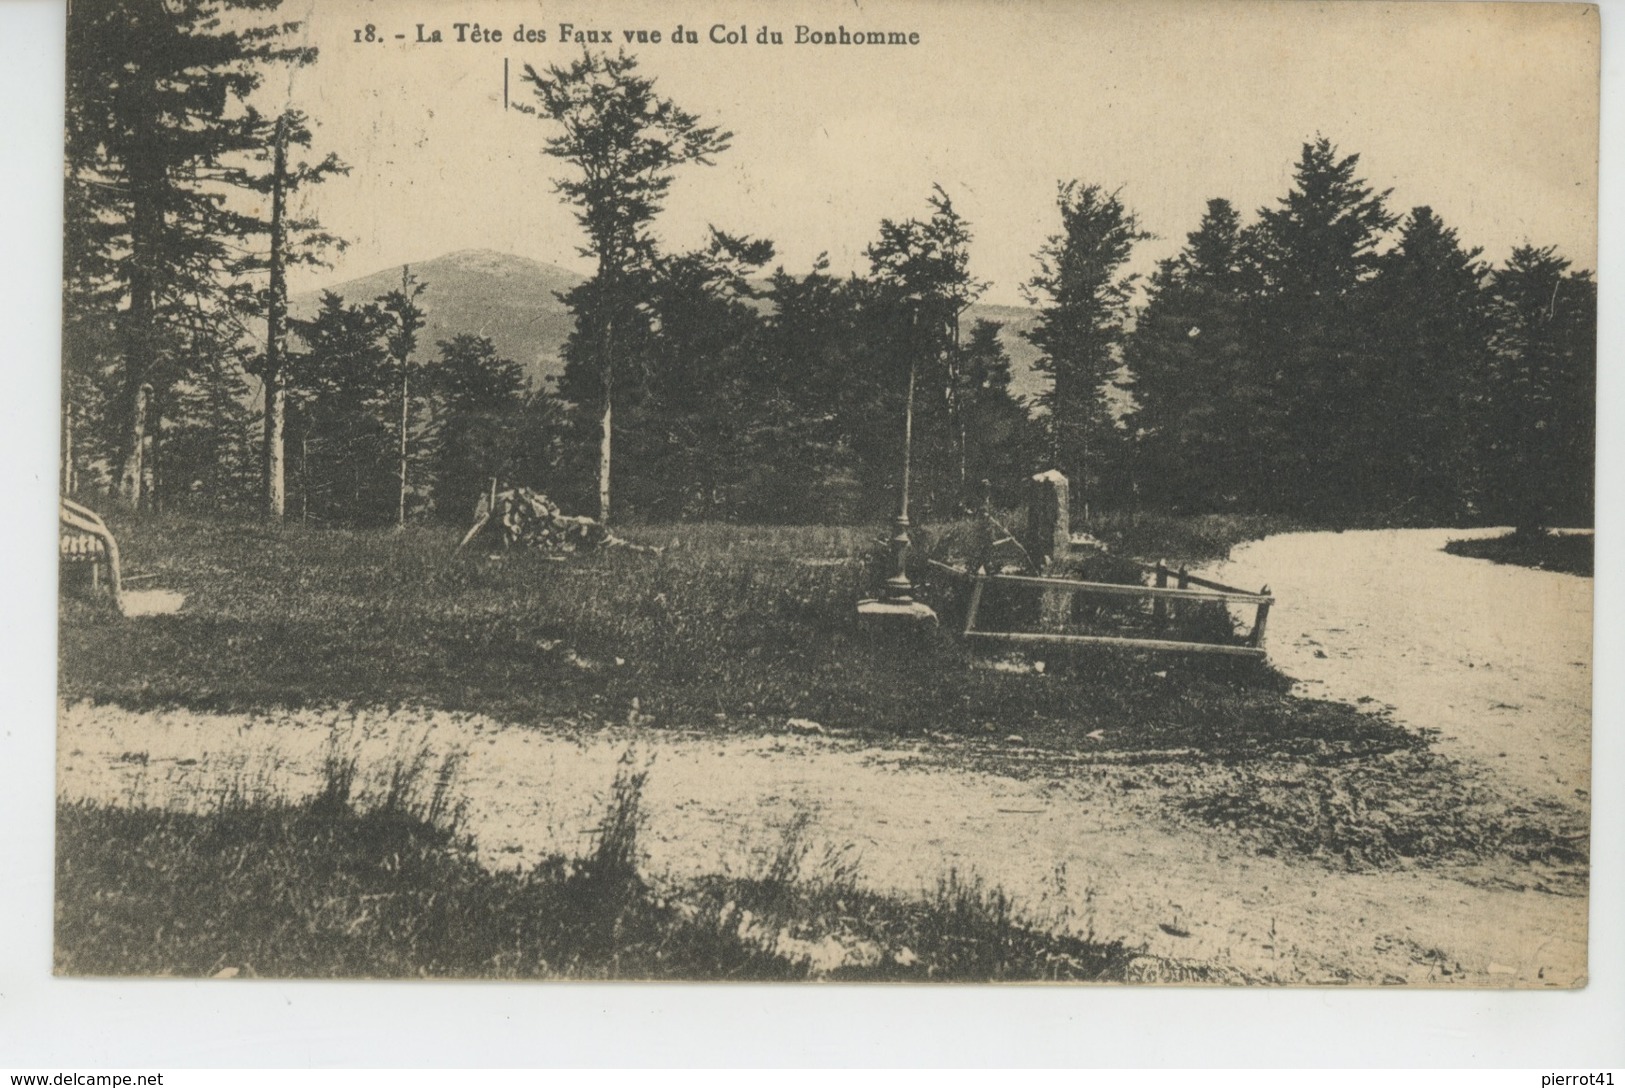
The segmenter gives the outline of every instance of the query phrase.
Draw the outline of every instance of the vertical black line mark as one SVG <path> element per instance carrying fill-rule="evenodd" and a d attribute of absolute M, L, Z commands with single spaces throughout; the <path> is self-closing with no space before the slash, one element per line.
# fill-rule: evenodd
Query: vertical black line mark
<path fill-rule="evenodd" d="M 509 109 L 509 58 L 504 57 L 504 81 L 503 94 L 504 110 Z"/>

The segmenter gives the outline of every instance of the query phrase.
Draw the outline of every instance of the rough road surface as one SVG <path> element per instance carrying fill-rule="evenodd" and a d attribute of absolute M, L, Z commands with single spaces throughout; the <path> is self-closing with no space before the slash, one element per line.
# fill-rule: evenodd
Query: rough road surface
<path fill-rule="evenodd" d="M 709 873 L 760 874 L 797 822 L 815 867 L 820 856 L 857 865 L 862 881 L 879 889 L 919 894 L 952 870 L 1002 886 L 1033 921 L 1141 945 L 1151 956 L 1149 980 L 1572 987 L 1586 978 L 1586 899 L 1532 890 L 1516 871 L 1475 875 L 1403 864 L 1378 870 L 1340 871 L 1300 856 L 1265 856 L 1223 832 L 1169 819 L 1157 766 L 951 742 L 878 748 L 791 722 L 782 735 L 676 732 L 651 719 L 617 730 L 583 730 L 566 720 L 511 726 L 473 715 L 374 710 L 276 711 L 248 717 L 77 704 L 62 708 L 59 737 L 60 795 L 119 803 L 206 805 L 220 789 L 302 796 L 315 791 L 324 754 L 334 742 L 377 772 L 421 749 L 464 753 L 457 789 L 484 862 L 495 868 L 528 864 L 549 853 L 580 853 L 606 805 L 609 785 L 629 748 L 650 771 L 645 793 L 647 870 L 676 879 Z M 1449 556 L 1437 550 L 1452 533 L 1295 534 L 1246 546 L 1219 573 L 1232 583 L 1272 585 L 1280 599 L 1269 642 L 1274 658 L 1313 695 L 1382 701 L 1410 726 L 1440 729 L 1445 746 L 1488 767 L 1493 782 L 1584 810 L 1588 783 L 1590 580 Z"/>
<path fill-rule="evenodd" d="M 1240 586 L 1270 585 L 1277 599 L 1266 641 L 1272 663 L 1299 681 L 1302 694 L 1348 702 L 1375 699 L 1409 727 L 1439 729 L 1444 749 L 1482 763 L 1504 784 L 1570 805 L 1588 806 L 1590 783 L 1592 579 L 1450 555 L 1441 549 L 1451 539 L 1500 535 L 1508 530 L 1424 530 L 1286 533 L 1237 547 L 1230 561 L 1213 569 L 1221 579 Z"/>

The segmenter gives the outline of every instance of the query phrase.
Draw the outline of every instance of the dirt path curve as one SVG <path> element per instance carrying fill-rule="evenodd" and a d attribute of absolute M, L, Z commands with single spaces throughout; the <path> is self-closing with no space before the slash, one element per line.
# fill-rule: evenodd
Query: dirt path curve
<path fill-rule="evenodd" d="M 1173 827 L 1161 817 L 1155 789 L 1126 789 L 1125 778 L 1146 770 L 1009 750 L 1019 776 L 970 771 L 951 744 L 877 749 L 835 736 L 684 735 L 651 727 L 573 736 L 548 728 L 514 727 L 476 716 L 382 711 L 269 713 L 246 718 L 178 711 L 140 712 L 83 704 L 63 707 L 59 733 L 60 795 L 119 803 L 198 803 L 231 783 L 302 797 L 315 789 L 323 751 L 336 730 L 375 772 L 420 745 L 466 753 L 457 791 L 468 800 L 467 823 L 488 866 L 526 865 L 550 852 L 580 853 L 601 812 L 619 759 L 634 744 L 651 771 L 645 793 L 647 871 L 679 878 L 707 873 L 760 874 L 797 817 L 806 818 L 805 842 L 847 853 L 869 886 L 915 895 L 954 869 L 1005 888 L 1026 915 L 1046 924 L 1121 939 L 1157 957 L 1153 979 L 1213 979 L 1211 971 L 1184 975 L 1175 960 L 1217 968 L 1219 978 L 1317 982 L 1569 986 L 1585 973 L 1584 900 L 1472 885 L 1421 870 L 1361 874 L 1329 871 L 1309 862 L 1252 856 L 1222 834 Z"/>
<path fill-rule="evenodd" d="M 1266 642 L 1272 662 L 1300 682 L 1300 693 L 1349 702 L 1373 698 L 1410 726 L 1441 730 L 1444 747 L 1488 767 L 1497 781 L 1573 806 L 1587 807 L 1590 784 L 1592 579 L 1450 555 L 1441 550 L 1450 539 L 1498 535 L 1506 530 L 1424 530 L 1287 533 L 1238 547 L 1214 572 L 1225 581 L 1249 588 L 1269 583 L 1277 599 Z"/>
<path fill-rule="evenodd" d="M 1257 856 L 1223 832 L 1173 824 L 1152 766 L 1124 767 L 1105 755 L 1069 757 L 1000 747 L 997 756 L 951 743 L 875 748 L 835 735 L 683 734 L 651 721 L 635 729 L 575 733 L 561 721 L 509 726 L 475 715 L 359 709 L 225 716 L 181 711 L 141 712 L 81 703 L 61 709 L 59 793 L 117 803 L 200 803 L 226 785 L 303 797 L 315 789 L 324 751 L 335 733 L 375 771 L 421 746 L 466 754 L 458 787 L 483 860 L 494 868 L 529 863 L 550 852 L 580 853 L 602 812 L 618 760 L 634 744 L 650 771 L 646 795 L 648 871 L 678 879 L 706 873 L 761 873 L 793 822 L 805 821 L 805 840 L 855 859 L 870 886 L 916 895 L 953 869 L 1000 885 L 1035 921 L 1124 940 L 1160 958 L 1159 977 L 1181 977 L 1167 960 L 1205 965 L 1235 976 L 1274 981 L 1569 986 L 1585 978 L 1585 901 L 1415 868 L 1358 873 L 1329 870 L 1309 860 Z M 1446 748 L 1487 768 L 1491 780 L 1575 807 L 1588 808 L 1591 580 L 1450 556 L 1440 550 L 1453 530 L 1288 534 L 1244 546 L 1216 573 L 1236 585 L 1271 584 L 1278 598 L 1269 644 L 1272 658 L 1313 696 L 1382 702 L 1411 727 L 1439 729 Z"/>

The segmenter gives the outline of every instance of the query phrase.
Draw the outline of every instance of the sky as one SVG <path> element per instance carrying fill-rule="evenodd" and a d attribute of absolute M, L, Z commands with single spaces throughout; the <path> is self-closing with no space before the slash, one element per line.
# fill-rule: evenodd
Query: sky
<path fill-rule="evenodd" d="M 318 150 L 337 150 L 353 173 L 311 193 L 312 210 L 352 245 L 331 270 L 301 276 L 296 291 L 464 248 L 492 248 L 588 271 L 579 230 L 550 183 L 566 167 L 541 153 L 549 123 L 504 106 L 504 61 L 509 102 L 526 99 L 522 68 L 567 62 L 584 47 L 558 40 L 561 22 L 583 30 L 660 30 L 663 42 L 629 46 L 664 94 L 735 136 L 715 165 L 680 172 L 656 232 L 673 249 L 700 243 L 709 224 L 775 241 L 784 267 L 802 273 L 824 251 L 838 273 L 861 267 L 881 219 L 926 216 L 932 183 L 941 183 L 974 230 L 971 272 L 990 283 L 986 301 L 1019 304 L 1038 249 L 1059 224 L 1055 186 L 1067 178 L 1114 188 L 1157 239 L 1138 247 L 1133 266 L 1146 271 L 1179 249 L 1210 197 L 1227 197 L 1248 216 L 1286 194 L 1302 144 L 1321 133 L 1360 159 L 1360 172 L 1401 212 L 1426 203 L 1495 262 L 1523 242 L 1556 246 L 1579 267 L 1595 267 L 1599 25 L 1594 9 L 1564 4 L 1221 2 L 818 2 L 502 0 L 444 5 L 422 0 L 292 0 L 282 9 L 320 53 L 314 65 L 270 78 L 267 101 L 283 96 L 316 119 Z M 795 45 L 796 28 L 918 32 L 918 46 Z M 456 41 L 456 22 L 503 31 L 503 42 Z M 745 27 L 746 44 L 712 44 L 712 26 Z M 519 26 L 548 33 L 546 43 L 512 41 Z M 670 41 L 677 24 L 699 33 L 697 45 Z M 782 46 L 753 41 L 762 26 L 784 34 Z M 447 40 L 418 45 L 418 23 Z M 355 41 L 370 23 L 379 41 Z"/>

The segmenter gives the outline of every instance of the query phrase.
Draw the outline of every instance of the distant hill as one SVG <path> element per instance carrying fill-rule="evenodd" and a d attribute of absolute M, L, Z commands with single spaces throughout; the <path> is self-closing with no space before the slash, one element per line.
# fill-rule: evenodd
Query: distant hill
<path fill-rule="evenodd" d="M 986 304 L 973 304 L 961 318 L 961 338 L 968 340 L 970 330 L 979 318 L 1002 323 L 1000 340 L 1011 360 L 1012 380 L 1011 386 L 1013 394 L 1031 401 L 1048 388 L 1050 379 L 1034 368 L 1041 352 L 1021 334 L 1033 328 L 1038 316 L 1037 311 L 1028 308 Z"/>
<path fill-rule="evenodd" d="M 414 275 L 428 286 L 423 298 L 427 321 L 419 341 L 424 351 L 434 354 L 436 342 L 464 332 L 490 337 L 500 355 L 520 362 L 534 382 L 557 377 L 564 368 L 560 352 L 574 324 L 558 295 L 582 282 L 582 276 L 553 264 L 489 250 L 462 250 L 410 265 Z M 1012 360 L 1012 391 L 1031 400 L 1047 387 L 1048 379 L 1033 368 L 1040 352 L 1019 333 L 1032 328 L 1037 312 L 1020 307 L 976 304 L 965 313 L 962 326 L 966 334 L 979 317 L 1003 323 L 1001 339 Z M 401 268 L 394 267 L 327 287 L 351 302 L 371 300 L 400 285 Z M 294 316 L 310 317 L 319 305 L 320 291 L 300 294 L 289 300 Z"/>
<path fill-rule="evenodd" d="M 465 332 L 490 338 L 499 354 L 522 364 L 534 382 L 559 375 L 563 366 L 560 353 L 574 322 L 557 294 L 578 285 L 584 277 L 555 265 L 489 250 L 462 250 L 410 265 L 414 276 L 428 286 L 421 299 L 426 313 L 426 324 L 418 339 L 424 353 L 434 355 L 436 342 Z M 401 285 L 401 270 L 398 266 L 328 287 L 349 302 L 369 301 Z M 290 299 L 290 309 L 296 316 L 309 317 L 317 310 L 321 291 L 301 294 Z"/>

